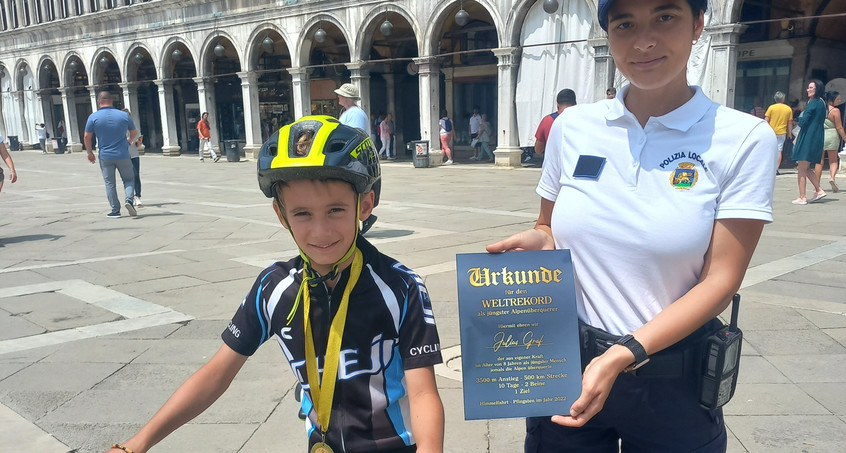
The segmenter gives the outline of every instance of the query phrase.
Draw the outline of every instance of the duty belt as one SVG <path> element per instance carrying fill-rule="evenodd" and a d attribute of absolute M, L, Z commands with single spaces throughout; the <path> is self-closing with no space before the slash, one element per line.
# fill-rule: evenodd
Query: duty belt
<path fill-rule="evenodd" d="M 632 375 L 647 378 L 661 378 L 670 379 L 696 376 L 702 353 L 702 342 L 709 331 L 713 329 L 713 323 L 720 320 L 714 319 L 684 339 L 668 348 L 649 356 L 650 361 L 637 369 L 628 373 Z M 621 336 L 611 334 L 601 329 L 593 327 L 579 320 L 581 348 L 582 371 L 592 359 L 600 355 L 612 346 Z"/>

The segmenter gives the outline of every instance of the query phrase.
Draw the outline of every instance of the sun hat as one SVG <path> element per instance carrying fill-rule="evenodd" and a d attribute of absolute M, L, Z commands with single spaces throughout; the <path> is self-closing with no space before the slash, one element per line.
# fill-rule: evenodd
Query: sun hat
<path fill-rule="evenodd" d="M 360 99 L 358 88 L 354 85 L 350 83 L 346 83 L 334 91 L 337 95 L 352 99 Z"/>

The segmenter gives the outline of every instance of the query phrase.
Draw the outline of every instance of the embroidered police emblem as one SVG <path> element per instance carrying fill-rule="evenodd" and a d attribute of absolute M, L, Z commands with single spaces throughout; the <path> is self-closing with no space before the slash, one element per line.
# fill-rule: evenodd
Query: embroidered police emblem
<path fill-rule="evenodd" d="M 679 164 L 677 169 L 671 174 L 671 184 L 675 189 L 687 190 L 693 187 L 698 180 L 698 172 L 695 167 L 695 163 L 684 162 Z"/>

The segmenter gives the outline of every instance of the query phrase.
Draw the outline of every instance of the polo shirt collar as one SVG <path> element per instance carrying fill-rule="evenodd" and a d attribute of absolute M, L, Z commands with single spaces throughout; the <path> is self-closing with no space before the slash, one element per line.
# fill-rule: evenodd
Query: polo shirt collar
<path fill-rule="evenodd" d="M 694 90 L 694 94 L 692 98 L 683 105 L 667 114 L 659 117 L 650 117 L 650 122 L 657 122 L 670 129 L 674 129 L 684 132 L 688 130 L 702 118 L 710 107 L 711 102 L 703 92 L 699 86 L 691 86 Z M 630 86 L 626 84 L 618 93 L 613 101 L 609 110 L 605 117 L 606 120 L 613 121 L 618 120 L 624 117 L 628 117 L 637 121 L 633 114 L 626 108 L 623 102 L 624 97 Z"/>

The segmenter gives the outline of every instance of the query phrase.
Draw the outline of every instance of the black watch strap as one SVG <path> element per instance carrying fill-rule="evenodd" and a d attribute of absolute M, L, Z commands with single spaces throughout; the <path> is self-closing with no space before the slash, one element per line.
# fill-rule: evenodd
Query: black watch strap
<path fill-rule="evenodd" d="M 614 343 L 624 346 L 632 352 L 635 358 L 634 362 L 624 370 L 627 372 L 635 370 L 639 368 L 648 362 L 649 362 L 649 357 L 644 347 L 630 334 L 629 334 L 622 337 Z"/>

